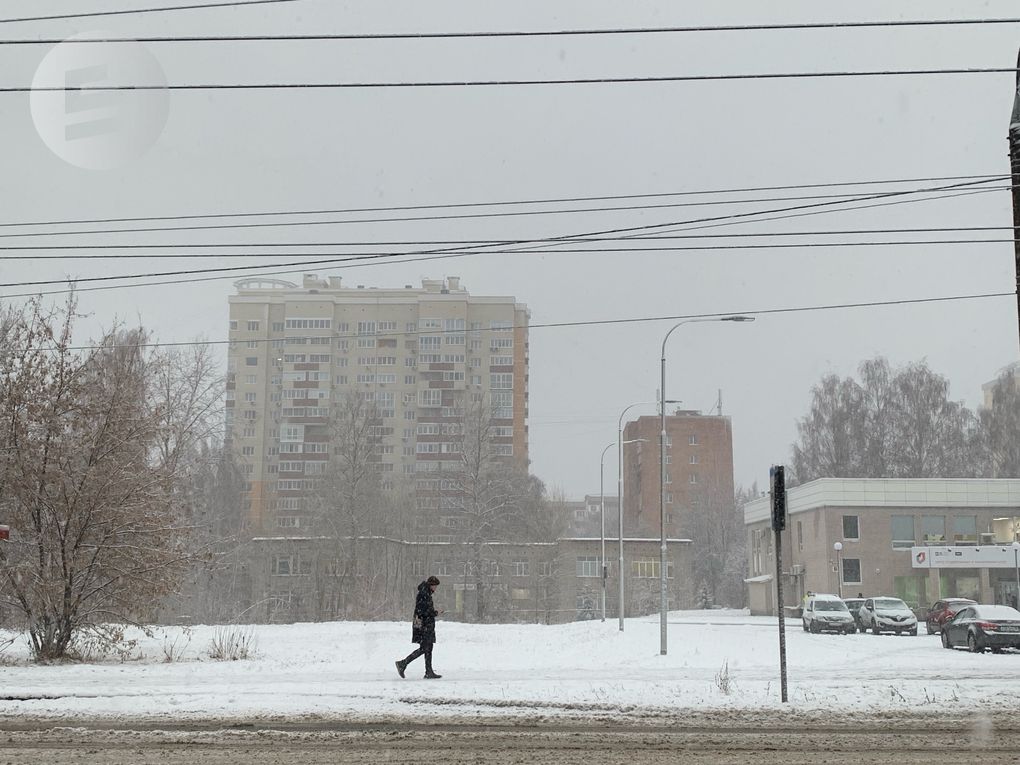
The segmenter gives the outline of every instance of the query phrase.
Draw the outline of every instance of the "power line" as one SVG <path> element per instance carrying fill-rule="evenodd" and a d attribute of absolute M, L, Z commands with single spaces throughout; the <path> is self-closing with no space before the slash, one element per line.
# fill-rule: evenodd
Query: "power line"
<path fill-rule="evenodd" d="M 581 214 L 618 210 L 623 211 L 740 203 L 761 203 L 786 200 L 795 201 L 814 199 L 835 199 L 834 204 L 844 201 L 851 202 L 901 194 L 932 194 L 964 187 L 988 183 L 1010 176 L 990 176 L 968 182 L 927 188 L 890 191 L 876 196 L 861 197 L 857 195 L 808 195 L 801 197 L 793 197 L 745 200 L 723 200 L 700 203 L 674 203 L 663 205 L 644 205 L 615 208 L 575 208 L 570 210 L 534 211 L 461 214 L 445 216 L 417 216 L 397 218 L 264 222 L 104 229 L 81 231 L 54 232 L 50 231 L 0 234 L 0 239 L 17 238 L 32 238 L 44 236 L 83 236 L 101 234 L 142 233 L 288 227 L 404 222 L 426 222 L 457 219 L 491 218 L 570 213 Z M 1012 185 L 988 187 L 984 191 L 1011 189 Z M 751 211 L 747 215 L 762 214 L 775 211 Z"/>
<path fill-rule="evenodd" d="M 651 193 L 595 196 L 582 196 L 477 202 L 444 203 L 333 209 L 326 209 L 173 215 L 108 218 L 74 219 L 19 222 L 0 222 L 0 228 L 15 227 L 185 220 L 335 214 L 355 214 L 364 213 L 507 206 L 629 200 L 640 199 L 791 190 L 911 183 L 922 183 L 969 180 L 1002 180 L 1012 178 L 1009 174 L 988 174 L 882 179 L 815 183 Z"/>
<path fill-rule="evenodd" d="M 1005 297 L 1015 298 L 1016 292 L 998 292 L 994 293 L 962 294 L 923 298 L 910 298 L 880 301 L 869 301 L 760 309 L 738 309 L 720 312 L 678 315 L 648 316 L 539 323 L 503 328 L 480 328 L 471 332 L 504 332 L 515 329 L 545 329 L 618 325 L 721 317 L 735 315 L 759 316 L 802 313 L 822 311 L 945 303 Z M 152 348 L 214 346 L 226 345 L 239 340 L 197 340 L 130 344 L 70 346 L 67 350 L 95 350 L 113 348 Z M 446 334 L 447 330 L 416 330 L 411 332 L 396 332 L 378 333 L 372 337 L 397 337 Z M 249 341 L 260 343 L 272 342 L 267 337 Z M 449 330 L 458 334 L 465 334 L 465 330 Z M 347 334 L 342 337 L 356 337 L 356 334 Z M 333 340 L 341 335 L 328 335 Z M 330 346 L 317 346 L 324 349 Z"/>
<path fill-rule="evenodd" d="M 118 85 L 62 86 L 0 86 L 0 93 L 51 92 L 105 92 L 162 90 L 177 91 L 302 90 L 489 87 L 557 85 L 634 84 L 760 80 L 775 80 L 864 77 L 951 75 L 976 74 L 1016 74 L 1019 70 L 1015 67 L 971 67 L 965 68 L 890 70 L 863 70 L 687 75 L 542 79 L 460 80 L 353 82 L 259 83 L 195 83 L 159 85 L 139 83 Z"/>
<path fill-rule="evenodd" d="M 969 19 L 934 19 L 770 24 L 693 26 L 635 27 L 592 29 L 477 31 L 405 32 L 272 35 L 240 35 L 110 38 L 69 41 L 85 43 L 95 42 L 106 43 L 136 42 L 149 43 L 187 42 L 192 43 L 217 42 L 339 41 L 403 40 L 585 36 L 768 31 L 819 30 L 874 28 L 1007 25 L 1020 23 L 1020 18 L 973 18 Z M 16 40 L 0 40 L 0 44 L 57 44 L 63 40 Z M 222 3 L 222 5 L 234 5 L 242 3 Z"/>
<path fill-rule="evenodd" d="M 925 191 L 936 191 L 971 186 L 987 181 L 973 181 L 941 187 L 888 192 L 859 197 L 853 200 L 839 200 L 747 213 L 739 213 L 731 215 L 618 228 L 577 234 L 533 239 L 509 240 L 501 242 L 499 246 L 528 245 L 535 247 L 543 245 L 569 244 L 576 238 L 640 232 L 703 222 L 741 219 L 751 215 L 826 207 L 857 201 L 880 199 Z M 391 254 L 382 254 L 395 259 L 385 261 L 389 264 L 464 257 L 491 245 L 476 245 L 462 251 L 450 252 L 460 248 L 443 248 Z M 83 292 L 160 285 L 171 285 L 229 278 L 234 276 L 204 276 L 192 278 L 165 281 L 54 290 L 37 293 L 19 293 L 0 296 L 8 298 L 29 297 L 39 294 L 64 294 L 74 291 Z M 262 271 L 254 276 L 272 276 L 291 273 L 287 271 Z M 349 268 L 375 264 L 371 263 L 355 263 L 344 267 Z M 967 193 L 983 193 L 990 189 L 979 189 Z M 905 201 L 930 201 L 926 198 L 919 200 L 900 200 Z M 193 269 L 193 273 L 202 273 L 202 269 Z M 878 204 L 897 204 L 893 201 Z M 527 248 L 513 252 L 527 252 Z M 270 268 L 273 266 L 259 266 L 258 268 Z"/>
<path fill-rule="evenodd" d="M 337 253 L 320 253 L 208 253 L 181 255 L 173 253 L 143 254 L 57 255 L 1 255 L 0 260 L 49 260 L 176 259 L 238 258 L 321 257 L 328 255 L 330 259 L 194 270 L 82 278 L 66 278 L 53 280 L 0 284 L 0 287 L 41 285 L 142 278 L 210 272 L 312 265 L 332 265 L 364 260 L 404 257 L 406 253 L 351 252 Z M 867 247 L 922 246 L 931 245 L 1014 244 L 1014 238 L 994 239 L 976 239 L 852 241 L 664 246 L 638 247 L 598 247 L 544 250 L 539 249 L 495 250 L 480 250 L 449 255 L 540 254 L 627 254 L 682 252 Z M 638 242 L 658 239 L 662 237 L 649 237 L 630 241 Z M 423 262 L 432 259 L 426 255 L 416 259 Z M 612 241 L 608 239 L 580 241 Z"/>
<path fill-rule="evenodd" d="M 152 8 L 134 9 L 124 9 L 109 11 L 83 12 L 78 13 L 28 17 L 6 18 L 0 19 L 0 23 L 11 23 L 82 18 L 91 17 L 147 14 L 164 12 L 229 7 L 237 7 L 295 2 L 299 0 L 248 0 L 244 2 L 217 2 Z M 30 41 L 17 40 L 15 41 L 3 41 L 7 44 L 18 44 Z M 74 42 L 66 40 L 59 40 L 56 42 Z"/>
<path fill-rule="evenodd" d="M 455 246 L 478 245 L 501 246 L 504 240 L 482 239 L 462 239 L 458 240 L 414 240 L 328 241 L 308 242 L 295 240 L 284 242 L 196 242 L 140 244 L 114 244 L 0 245 L 0 252 L 43 251 L 191 249 L 336 247 Z M 573 237 L 569 243 L 633 242 L 712 239 L 775 238 L 818 236 L 931 233 L 956 233 L 1014 231 L 1020 226 L 961 226 L 957 227 L 926 227 L 764 232 L 743 232 L 708 234 L 659 234 L 636 237 L 629 236 L 611 237 Z M 253 252 L 232 253 L 211 252 L 207 253 L 107 253 L 95 255 L 0 255 L 0 260 L 37 259 L 75 259 L 168 258 L 178 259 L 282 257 L 298 253 L 273 253 Z M 943 241 L 917 242 L 894 240 L 885 243 L 892 244 L 1013 242 L 1013 239 L 960 239 Z M 346 255 L 374 254 L 369 252 L 347 252 Z M 569 251 L 600 251 L 596 250 L 564 250 Z"/>

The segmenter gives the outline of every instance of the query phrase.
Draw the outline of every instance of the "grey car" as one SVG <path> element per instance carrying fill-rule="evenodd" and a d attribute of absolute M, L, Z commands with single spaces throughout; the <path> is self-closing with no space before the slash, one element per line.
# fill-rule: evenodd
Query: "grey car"
<path fill-rule="evenodd" d="M 856 624 L 846 605 L 843 600 L 833 595 L 815 595 L 808 598 L 803 611 L 802 620 L 803 630 L 815 633 L 824 631 L 851 634 L 856 632 Z"/>

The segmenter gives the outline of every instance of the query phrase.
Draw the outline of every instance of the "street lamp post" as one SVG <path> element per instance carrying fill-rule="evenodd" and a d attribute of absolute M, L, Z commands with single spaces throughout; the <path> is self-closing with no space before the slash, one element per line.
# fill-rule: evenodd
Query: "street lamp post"
<path fill-rule="evenodd" d="M 606 604 L 608 571 L 605 547 L 605 534 L 606 530 L 605 515 L 604 470 L 604 460 L 606 452 L 611 448 L 619 443 L 621 447 L 628 444 L 647 441 L 647 439 L 633 439 L 625 441 L 610 443 L 603 449 L 600 464 L 600 495 L 601 517 L 601 534 L 600 538 L 602 583 L 601 592 L 601 622 L 606 620 Z M 622 517 L 622 503 L 618 509 Z"/>
<path fill-rule="evenodd" d="M 624 593 L 624 548 L 623 544 L 624 532 L 623 522 L 624 512 L 623 454 L 622 447 L 618 451 L 618 502 L 619 506 L 618 519 L 618 543 L 619 597 L 618 604 L 619 630 L 624 631 L 624 616 L 625 612 Z M 657 404 L 659 402 L 636 402 L 624 408 L 618 419 L 618 435 L 617 444 L 622 441 L 623 418 L 629 410 L 637 406 Z M 680 403 L 680 400 L 666 400 L 666 403 Z M 664 394 L 660 391 L 660 397 Z"/>
<path fill-rule="evenodd" d="M 838 541 L 834 543 L 833 548 L 836 554 L 837 562 L 837 578 L 838 594 L 841 599 L 842 597 L 842 580 L 841 557 L 841 553 L 844 545 Z"/>
<path fill-rule="evenodd" d="M 666 368 L 665 347 L 670 336 L 678 327 L 691 323 L 716 322 L 753 322 L 755 317 L 745 316 L 718 317 L 684 320 L 672 326 L 664 336 L 661 347 L 660 362 L 660 399 L 662 399 L 660 409 L 660 540 L 660 654 L 664 656 L 667 652 L 667 548 L 665 524 L 665 480 L 666 448 L 666 409 L 664 397 L 666 386 Z"/>

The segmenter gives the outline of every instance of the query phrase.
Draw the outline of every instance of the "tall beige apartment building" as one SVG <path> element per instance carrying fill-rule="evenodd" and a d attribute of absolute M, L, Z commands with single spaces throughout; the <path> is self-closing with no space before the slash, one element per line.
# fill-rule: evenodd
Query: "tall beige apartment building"
<path fill-rule="evenodd" d="M 472 296 L 455 276 L 396 289 L 343 285 L 340 277 L 321 278 L 311 273 L 299 285 L 276 279 L 248 279 L 236 282 L 237 294 L 230 297 L 226 435 L 246 474 L 248 521 L 253 534 L 299 535 L 308 524 L 306 498 L 315 476 L 323 474 L 331 449 L 330 416 L 340 402 L 353 393 L 372 403 L 376 415 L 377 456 L 384 490 L 393 490 L 406 478 L 439 471 L 444 462 L 460 459 L 452 434 L 471 402 L 485 403 L 490 419 L 495 454 L 524 468 L 528 463 L 528 308 L 509 296 Z"/>

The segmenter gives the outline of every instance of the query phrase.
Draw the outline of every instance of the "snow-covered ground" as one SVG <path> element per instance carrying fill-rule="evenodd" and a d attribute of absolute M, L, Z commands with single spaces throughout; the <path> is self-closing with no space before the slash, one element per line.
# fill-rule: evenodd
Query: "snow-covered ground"
<path fill-rule="evenodd" d="M 442 680 L 424 681 L 422 658 L 409 667 L 404 681 L 397 676 L 393 662 L 412 650 L 408 623 L 335 623 L 258 626 L 256 658 L 240 661 L 212 661 L 207 652 L 216 627 L 195 627 L 181 660 L 165 662 L 164 646 L 187 643 L 181 628 L 157 628 L 154 638 L 132 633 L 138 641 L 132 660 L 46 666 L 29 664 L 27 647 L 20 642 L 0 656 L 0 720 L 109 718 L 144 720 L 374 720 L 490 717 L 642 719 L 673 718 L 682 711 L 779 709 L 778 635 L 775 620 L 735 611 L 691 611 L 670 614 L 668 656 L 660 656 L 658 617 L 628 620 L 622 634 L 613 620 L 556 625 L 473 625 L 439 621 L 435 663 Z M 786 623 L 791 709 L 805 713 L 910 711 L 997 712 L 1015 709 L 1020 693 L 1020 653 L 976 655 L 943 649 L 936 636 L 920 636 L 814 635 L 802 632 L 799 620 Z"/>

